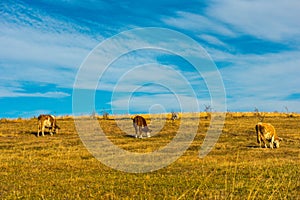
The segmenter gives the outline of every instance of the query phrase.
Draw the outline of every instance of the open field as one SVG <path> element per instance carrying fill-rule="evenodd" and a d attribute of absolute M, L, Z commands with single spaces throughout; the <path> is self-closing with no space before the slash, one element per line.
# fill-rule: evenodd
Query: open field
<path fill-rule="evenodd" d="M 257 117 L 252 113 L 228 113 L 221 136 L 210 153 L 203 158 L 199 158 L 199 151 L 207 130 L 210 125 L 210 118 L 201 113 L 196 137 L 188 149 L 177 161 L 162 169 L 150 173 L 129 173 L 118 171 L 104 165 L 90 154 L 83 144 L 75 129 L 73 117 L 58 117 L 58 124 L 61 128 L 59 133 L 52 136 L 48 134 L 43 137 L 36 137 L 37 127 L 37 119 L 18 119 L 12 120 L 0 119 L 0 199 L 158 199 L 300 199 L 300 116 L 295 114 L 289 115 L 285 114 L 271 113 L 265 115 L 264 122 L 272 123 L 276 129 L 279 136 L 283 138 L 279 149 L 259 148 L 256 142 L 255 125 L 258 121 Z M 154 131 L 161 130 L 150 138 L 136 139 L 127 135 L 135 133 L 129 116 L 117 116 L 110 120 L 98 119 L 99 124 L 111 141 L 123 149 L 132 152 L 152 152 L 161 148 L 168 144 L 176 134 L 180 123 L 185 124 L 187 134 L 194 128 L 189 126 L 198 118 L 192 118 L 187 114 L 183 114 L 178 121 L 174 122 L 162 118 L 154 119 L 147 119 L 150 126 Z M 162 120 L 163 127 L 158 126 L 155 121 Z"/>

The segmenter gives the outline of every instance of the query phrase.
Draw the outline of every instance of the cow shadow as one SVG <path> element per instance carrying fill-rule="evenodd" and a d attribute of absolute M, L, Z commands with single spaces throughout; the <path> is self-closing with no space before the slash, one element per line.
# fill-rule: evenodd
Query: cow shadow
<path fill-rule="evenodd" d="M 26 133 L 32 135 L 37 136 L 37 132 L 35 131 L 31 131 Z"/>
<path fill-rule="evenodd" d="M 131 138 L 135 138 L 135 134 L 131 135 L 133 134 L 125 134 L 124 137 Z"/>
<path fill-rule="evenodd" d="M 260 146 L 256 145 L 248 145 L 245 147 L 253 149 L 257 149 L 262 148 Z"/>
<path fill-rule="evenodd" d="M 36 137 L 38 137 L 37 132 L 38 131 L 29 131 L 31 132 L 27 132 L 27 134 L 34 135 Z M 44 131 L 44 136 L 48 136 L 49 135 L 50 137 L 50 134 L 51 136 L 50 131 Z M 40 131 L 39 136 L 42 136 L 42 134 Z M 57 132 L 53 132 L 53 135 L 57 134 L 55 133 Z"/>
<path fill-rule="evenodd" d="M 124 137 L 129 138 L 136 138 L 136 135 L 134 134 L 125 134 Z M 151 138 L 155 136 L 147 137 L 144 135 L 143 134 L 143 139 L 147 138 Z"/>

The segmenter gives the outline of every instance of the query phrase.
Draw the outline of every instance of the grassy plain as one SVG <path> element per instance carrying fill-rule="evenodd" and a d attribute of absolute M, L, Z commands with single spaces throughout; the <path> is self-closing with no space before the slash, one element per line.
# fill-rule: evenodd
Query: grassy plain
<path fill-rule="evenodd" d="M 300 116 L 295 114 L 291 115 L 274 113 L 266 115 L 264 122 L 272 123 L 283 140 L 279 149 L 259 148 L 256 142 L 255 125 L 258 120 L 253 113 L 227 113 L 225 124 L 219 139 L 209 154 L 203 158 L 199 158 L 199 152 L 207 131 L 210 125 L 210 117 L 201 114 L 196 137 L 185 153 L 175 162 L 166 167 L 156 171 L 147 173 L 129 173 L 118 171 L 106 166 L 99 161 L 86 149 L 76 131 L 73 117 L 58 117 L 58 124 L 61 128 L 59 133 L 52 136 L 36 137 L 37 127 L 37 119 L 18 119 L 12 120 L 0 119 L 0 199 L 300 199 Z M 198 118 L 192 118 L 187 114 L 183 114 L 178 121 L 173 122 L 162 117 L 147 119 L 150 126 L 154 131 L 159 131 L 153 137 L 141 140 L 129 137 L 128 133 L 133 134 L 134 130 L 129 116 L 117 116 L 107 120 L 98 119 L 99 125 L 113 143 L 128 151 L 137 152 L 152 152 L 165 146 L 174 138 L 180 124 L 185 124 L 187 133 L 194 128 L 188 125 Z M 162 120 L 162 127 L 153 122 Z"/>

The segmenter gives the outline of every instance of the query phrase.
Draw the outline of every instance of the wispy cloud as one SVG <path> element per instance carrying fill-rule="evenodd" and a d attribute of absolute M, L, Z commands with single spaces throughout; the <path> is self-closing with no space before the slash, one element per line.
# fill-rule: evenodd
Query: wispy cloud
<path fill-rule="evenodd" d="M 270 111 L 276 107 L 281 107 L 289 102 L 281 100 L 299 92 L 298 87 L 300 83 L 297 78 L 300 74 L 299 67 L 299 54 L 298 39 L 300 35 L 299 29 L 297 28 L 300 5 L 298 1 L 285 2 L 279 1 L 270 2 L 264 1 L 241 1 L 237 2 L 233 1 L 220 1 L 216 0 L 209 3 L 203 13 L 181 12 L 177 12 L 177 16 L 173 16 L 162 20 L 169 25 L 187 31 L 200 32 L 199 37 L 204 46 L 218 65 L 223 78 L 228 99 L 228 103 L 229 109 L 248 110 L 255 106 L 260 106 Z M 297 106 L 291 106 L 291 100 L 288 104 L 295 109 Z"/>
<path fill-rule="evenodd" d="M 201 51 L 181 38 L 173 38 L 169 35 L 158 31 L 151 39 L 148 34 L 134 35 L 127 34 L 125 38 L 115 41 L 118 45 L 107 45 L 99 58 L 96 54 L 89 61 L 89 69 L 85 71 L 84 84 L 80 85 L 83 89 L 93 90 L 102 97 L 99 103 L 101 107 L 113 104 L 118 109 L 123 110 L 128 103 L 128 95 L 132 92 L 131 106 L 141 111 L 145 102 L 149 109 L 158 102 L 167 109 L 172 109 L 172 105 L 176 105 L 174 96 L 175 92 L 185 102 L 197 101 L 200 106 L 211 104 L 209 89 L 219 91 L 224 88 L 218 88 L 216 84 L 209 88 L 207 80 L 221 74 L 223 79 L 228 99 L 229 110 L 252 110 L 254 106 L 261 107 L 267 110 L 279 110 L 284 105 L 299 112 L 298 100 L 299 70 L 299 46 L 300 30 L 298 24 L 300 3 L 296 0 L 288 1 L 225 1 L 215 0 L 206 2 L 193 0 L 188 3 L 179 1 L 135 2 L 79 1 L 41 0 L 43 1 L 8 1 L 0 1 L 1 10 L 0 25 L 0 89 L 1 107 L 6 107 L 11 99 L 22 102 L 34 99 L 54 104 L 51 109 L 62 110 L 70 105 L 70 94 L 79 71 L 79 67 L 92 49 L 107 38 L 125 30 L 138 27 L 158 26 L 174 29 L 192 38 L 205 48 Z M 217 64 L 219 71 L 214 72 L 208 65 L 206 50 Z M 184 57 L 192 58 L 201 68 L 200 75 Z M 46 110 L 41 105 L 32 103 L 31 110 Z M 193 98 L 187 87 L 191 87 L 196 92 L 196 98 Z M 111 103 L 109 97 L 113 92 L 117 94 Z M 64 105 L 57 108 L 56 104 L 63 101 Z M 116 54 L 123 50 L 127 53 L 123 55 Z M 175 51 L 164 51 L 169 48 Z M 127 99 L 121 99 L 127 95 Z M 162 47 L 155 49 L 151 47 Z M 104 70 L 103 74 L 98 73 Z"/>
<path fill-rule="evenodd" d="M 15 97 L 34 97 L 53 98 L 62 98 L 70 96 L 71 95 L 65 92 L 56 91 L 42 92 L 35 92 L 29 91 L 25 89 L 20 87 L 6 86 L 7 87 L 0 86 L 0 98 L 8 97 L 12 98 Z"/>
<path fill-rule="evenodd" d="M 227 94 L 232 97 L 228 102 L 233 104 L 229 107 L 233 108 L 237 105 L 233 102 L 239 101 L 239 107 L 243 107 L 245 111 L 249 104 L 264 107 L 271 107 L 277 104 L 277 106 L 281 107 L 288 102 L 281 100 L 292 94 L 300 92 L 298 85 L 300 84 L 300 83 L 297 77 L 300 75 L 299 66 L 300 65 L 299 52 L 284 52 L 286 53 L 263 55 L 241 55 L 235 58 L 231 55 L 231 60 L 234 64 L 221 70 L 225 83 Z"/>
<path fill-rule="evenodd" d="M 225 24 L 228 24 L 236 33 L 243 34 L 252 35 L 258 38 L 275 41 L 289 42 L 290 39 L 299 41 L 300 30 L 298 29 L 300 13 L 299 14 L 300 2 L 296 0 L 286 1 L 274 0 L 276 1 L 262 1 L 258 0 L 254 1 L 228 1 L 214 0 L 207 9 L 206 14 L 208 17 L 217 19 Z"/>
<path fill-rule="evenodd" d="M 223 23 L 213 18 L 210 18 L 202 14 L 187 12 L 178 11 L 176 16 L 168 17 L 162 19 L 163 22 L 171 26 L 187 30 L 194 32 L 203 33 L 210 33 L 212 32 L 232 37 L 236 35 L 237 34 L 233 31 Z"/>
<path fill-rule="evenodd" d="M 5 97 L 35 97 L 52 98 L 61 98 L 70 96 L 70 94 L 62 92 L 54 92 L 38 93 L 22 93 L 20 92 L 2 91 L 0 97 L 0 98 Z"/>
<path fill-rule="evenodd" d="M 8 5 L 2 2 L 4 6 L 3 12 L 3 16 L 0 20 L 0 24 L 2 24 L 0 42 L 0 60 L 1 58 L 0 66 L 1 76 L 0 86 L 8 82 L 25 81 L 43 82 L 56 84 L 62 87 L 71 87 L 77 69 L 84 58 L 88 53 L 98 42 L 97 40 L 84 33 L 84 27 L 69 22 L 65 19 L 58 16 L 52 16 L 38 9 L 27 7 L 23 4 L 19 3 Z"/>
<path fill-rule="evenodd" d="M 200 105 L 206 101 L 202 99 L 200 100 L 196 98 L 189 96 L 174 94 L 154 94 L 150 96 L 147 95 L 143 96 L 136 96 L 129 99 L 123 98 L 115 99 L 110 103 L 112 107 L 112 111 L 115 113 L 127 113 L 125 112 L 133 113 L 138 112 L 145 113 L 166 113 L 171 111 L 192 112 L 199 112 L 201 108 Z"/>
<path fill-rule="evenodd" d="M 203 39 L 203 40 L 212 45 L 221 46 L 228 47 L 228 45 L 221 41 L 221 40 L 214 36 L 205 34 L 201 34 L 200 36 L 199 34 L 199 38 Z"/>

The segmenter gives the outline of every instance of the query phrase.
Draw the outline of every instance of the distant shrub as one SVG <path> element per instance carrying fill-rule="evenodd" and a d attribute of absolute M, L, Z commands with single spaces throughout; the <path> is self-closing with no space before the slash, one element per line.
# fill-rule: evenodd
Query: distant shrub
<path fill-rule="evenodd" d="M 0 119 L 0 121 L 1 123 L 5 123 L 9 121 L 7 120 L 9 119 L 4 118 Z"/>

